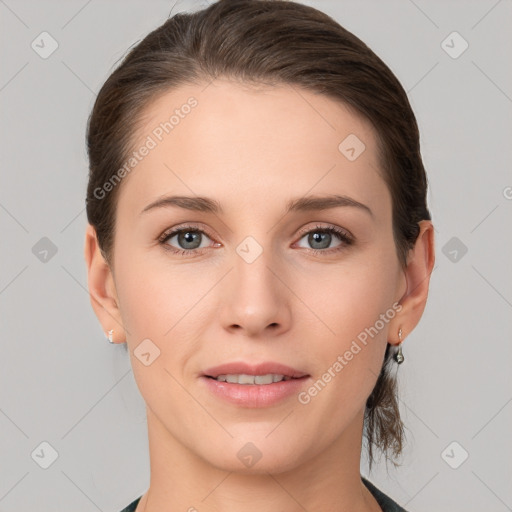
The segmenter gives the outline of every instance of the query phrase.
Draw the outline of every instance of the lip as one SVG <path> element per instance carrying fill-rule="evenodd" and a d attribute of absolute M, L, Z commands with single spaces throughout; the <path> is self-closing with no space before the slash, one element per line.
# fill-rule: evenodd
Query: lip
<path fill-rule="evenodd" d="M 200 378 L 208 390 L 216 397 L 240 407 L 255 408 L 269 407 L 283 401 L 291 396 L 296 396 L 311 377 L 304 372 L 279 363 L 269 362 L 252 365 L 241 362 L 232 362 L 208 369 Z M 263 375 L 271 373 L 292 377 L 291 380 L 277 382 L 269 384 L 241 384 L 216 381 L 217 375 L 232 374 Z"/>
<path fill-rule="evenodd" d="M 307 376 L 309 374 L 282 364 L 274 362 L 265 362 L 254 365 L 243 362 L 231 362 L 210 368 L 204 371 L 204 376 L 216 378 L 220 375 L 229 374 L 265 375 L 266 374 L 278 374 L 298 379 Z"/>

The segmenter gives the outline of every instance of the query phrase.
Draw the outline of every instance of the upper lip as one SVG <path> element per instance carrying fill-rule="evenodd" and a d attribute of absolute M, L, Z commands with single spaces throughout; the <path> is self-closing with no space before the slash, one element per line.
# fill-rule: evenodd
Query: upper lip
<path fill-rule="evenodd" d="M 257 375 L 276 374 L 296 378 L 300 378 L 308 375 L 307 373 L 279 363 L 273 362 L 263 362 L 255 365 L 243 362 L 231 362 L 216 366 L 205 370 L 204 375 L 211 377 L 216 378 L 220 375 L 235 374 Z"/>

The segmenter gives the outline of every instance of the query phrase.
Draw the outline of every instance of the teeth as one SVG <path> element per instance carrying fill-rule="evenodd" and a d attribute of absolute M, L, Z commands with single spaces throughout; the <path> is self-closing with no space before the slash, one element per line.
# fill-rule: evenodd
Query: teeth
<path fill-rule="evenodd" d="M 220 375 L 215 379 L 218 381 L 223 382 L 254 385 L 255 384 L 259 385 L 264 384 L 270 384 L 275 382 L 279 382 L 283 380 L 289 380 L 292 378 L 290 377 L 278 374 L 274 374 L 258 375 L 257 376 L 244 374 L 226 374 L 224 375 Z"/>

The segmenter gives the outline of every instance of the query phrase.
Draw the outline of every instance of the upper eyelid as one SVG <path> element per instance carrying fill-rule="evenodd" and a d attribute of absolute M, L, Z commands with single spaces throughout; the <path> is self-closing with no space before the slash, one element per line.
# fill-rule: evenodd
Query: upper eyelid
<path fill-rule="evenodd" d="M 328 230 L 332 229 L 336 231 L 340 231 L 341 233 L 346 235 L 347 237 L 352 239 L 354 238 L 352 234 L 347 229 L 337 226 L 333 224 L 328 224 L 325 226 L 319 226 L 317 225 L 313 227 L 309 227 L 299 230 L 299 235 L 302 236 L 311 232 L 317 231 Z"/>
<path fill-rule="evenodd" d="M 190 225 L 185 224 L 184 226 L 175 228 L 171 228 L 164 231 L 158 238 L 160 240 L 164 240 L 175 236 L 181 232 L 189 230 L 192 231 L 196 231 L 201 232 L 207 235 L 211 239 L 215 238 L 209 234 L 208 230 L 199 226 L 196 226 L 192 224 Z"/>

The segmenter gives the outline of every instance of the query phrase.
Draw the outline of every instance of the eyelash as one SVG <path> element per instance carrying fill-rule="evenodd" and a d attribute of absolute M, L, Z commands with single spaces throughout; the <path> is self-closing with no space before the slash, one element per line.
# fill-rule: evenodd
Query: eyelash
<path fill-rule="evenodd" d="M 306 230 L 301 232 L 299 240 L 311 233 L 319 232 L 333 234 L 337 236 L 341 240 L 342 244 L 336 247 L 327 249 L 318 249 L 308 248 L 307 250 L 315 255 L 336 252 L 340 251 L 354 243 L 354 238 L 345 231 L 333 226 L 321 226 L 317 225 L 315 228 Z M 186 250 L 173 247 L 165 242 L 175 235 L 184 232 L 191 231 L 204 234 L 211 239 L 214 239 L 208 232 L 193 225 L 180 226 L 180 228 L 166 231 L 158 237 L 158 242 L 162 245 L 164 249 L 184 257 L 193 257 L 207 248 L 193 249 Z"/>

